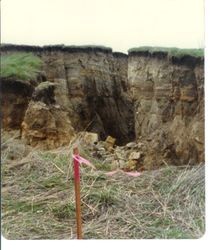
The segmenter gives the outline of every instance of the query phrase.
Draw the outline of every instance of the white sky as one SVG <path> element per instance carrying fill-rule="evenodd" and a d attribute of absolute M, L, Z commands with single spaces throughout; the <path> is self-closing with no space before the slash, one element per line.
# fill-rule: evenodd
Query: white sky
<path fill-rule="evenodd" d="M 55 44 L 78 45 L 91 44 L 109 46 L 114 49 L 112 50 L 126 52 L 130 47 L 147 46 L 158 46 L 190 48 L 204 47 L 204 0 L 1 0 L 2 9 L 1 22 L 1 43 L 7 43 L 40 45 Z"/>

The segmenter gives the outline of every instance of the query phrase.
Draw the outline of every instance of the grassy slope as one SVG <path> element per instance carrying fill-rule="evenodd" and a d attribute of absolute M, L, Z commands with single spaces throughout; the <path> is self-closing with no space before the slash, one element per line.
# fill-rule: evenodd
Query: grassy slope
<path fill-rule="evenodd" d="M 160 170 L 149 172 L 144 172 L 140 177 L 134 178 L 121 174 L 117 174 L 111 177 L 106 176 L 104 170 L 91 171 L 88 167 L 83 167 L 81 177 L 81 189 L 84 239 L 104 239 L 179 238 L 198 238 L 202 236 L 205 230 L 204 221 L 204 167 L 200 166 L 189 169 L 169 166 Z M 10 139 L 3 137 L 2 154 L 2 170 L 3 180 L 2 193 L 3 198 L 2 215 L 2 223 L 3 235 L 9 239 L 66 239 L 75 238 L 75 210 L 72 165 L 70 167 L 70 180 L 66 180 L 69 164 L 70 152 L 68 147 L 53 151 L 43 152 L 32 150 L 27 156 L 22 157 L 27 148 L 17 139 Z M 88 151 L 85 156 L 88 157 Z"/>
<path fill-rule="evenodd" d="M 204 50 L 202 49 L 182 49 L 173 47 L 169 48 L 165 47 L 155 47 L 143 46 L 141 47 L 133 48 L 128 51 L 130 53 L 135 52 L 133 53 L 142 52 L 148 52 L 152 54 L 156 52 L 167 52 L 169 56 L 180 57 L 187 55 L 189 55 L 195 57 L 204 57 Z"/>
<path fill-rule="evenodd" d="M 35 56 L 30 53 L 14 53 L 14 54 L 2 56 L 1 61 L 1 77 L 6 78 L 11 78 L 19 80 L 25 80 L 27 81 L 36 79 L 36 77 L 39 72 L 42 63 L 40 59 L 36 56 Z"/>

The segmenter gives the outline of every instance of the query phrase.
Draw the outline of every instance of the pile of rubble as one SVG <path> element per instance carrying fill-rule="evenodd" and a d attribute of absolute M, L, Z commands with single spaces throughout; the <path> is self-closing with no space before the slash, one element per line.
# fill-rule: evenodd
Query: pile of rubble
<path fill-rule="evenodd" d="M 117 169 L 121 169 L 125 171 L 130 171 L 135 170 L 140 171 L 144 169 L 143 164 L 144 154 L 145 148 L 143 144 L 144 143 L 130 142 L 124 146 L 118 146 L 114 143 L 116 143 L 116 139 L 110 136 L 107 137 L 105 141 L 99 141 L 97 133 L 83 132 L 80 133 L 82 140 L 81 138 L 81 143 L 87 147 L 94 160 L 98 160 L 102 163 L 100 164 L 109 166 L 111 170 Z"/>

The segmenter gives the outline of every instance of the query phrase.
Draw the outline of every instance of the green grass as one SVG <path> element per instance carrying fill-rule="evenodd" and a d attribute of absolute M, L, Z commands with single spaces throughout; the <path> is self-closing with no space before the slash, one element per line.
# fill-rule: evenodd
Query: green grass
<path fill-rule="evenodd" d="M 46 204 L 38 203 L 28 202 L 22 201 L 6 200 L 4 206 L 9 210 L 17 212 L 15 213 L 26 212 L 30 212 L 35 213 L 41 211 L 39 210 L 44 210 L 46 206 L 44 205 Z"/>
<path fill-rule="evenodd" d="M 54 206 L 52 210 L 53 215 L 59 219 L 69 219 L 73 217 L 74 217 L 76 211 L 74 203 L 72 203 L 68 202 L 70 203 L 60 205 Z"/>
<path fill-rule="evenodd" d="M 146 52 L 150 52 L 148 53 L 152 54 L 156 52 L 167 52 L 169 56 L 173 57 L 171 56 L 177 57 L 179 58 L 187 55 L 195 57 L 204 57 L 204 49 L 198 48 L 200 49 L 184 49 L 173 47 L 159 47 L 141 46 L 143 47 L 132 48 L 128 50 L 129 53 Z"/>
<path fill-rule="evenodd" d="M 108 189 L 104 189 L 89 193 L 86 197 L 87 201 L 90 202 L 95 205 L 100 204 L 100 206 L 110 206 L 115 204 L 116 202 L 117 204 L 117 191 L 112 188 Z"/>
<path fill-rule="evenodd" d="M 11 78 L 17 80 L 25 80 L 27 81 L 36 79 L 37 75 L 40 71 L 40 70 L 42 63 L 41 59 L 34 55 L 30 53 L 14 53 L 14 54 L 2 56 L 1 61 L 1 77 L 4 78 Z"/>

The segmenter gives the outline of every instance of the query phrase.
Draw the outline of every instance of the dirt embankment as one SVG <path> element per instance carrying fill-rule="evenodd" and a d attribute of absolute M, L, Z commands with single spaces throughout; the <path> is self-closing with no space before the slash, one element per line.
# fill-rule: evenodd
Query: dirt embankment
<path fill-rule="evenodd" d="M 56 101 L 46 105 L 59 105 L 60 109 L 66 111 L 76 132 L 82 130 L 86 130 L 98 133 L 101 139 L 105 139 L 109 135 L 117 138 L 117 143 L 122 144 L 134 140 L 134 127 L 133 104 L 129 95 L 127 77 L 127 56 L 120 53 L 112 53 L 111 49 L 101 48 L 71 48 L 49 47 L 44 48 L 36 47 L 15 47 L 9 46 L 6 51 L 10 53 L 32 52 L 43 60 L 43 70 L 45 73 L 47 81 L 57 83 L 52 93 Z M 36 102 L 41 101 L 41 96 L 45 94 L 43 89 L 41 94 L 37 94 L 37 90 L 35 88 Z"/>
<path fill-rule="evenodd" d="M 28 143 L 34 146 L 43 144 L 47 149 L 67 144 L 74 134 L 79 131 L 86 130 L 99 134 L 100 139 L 104 140 L 108 135 L 116 138 L 119 146 L 131 141 L 140 142 L 144 145 L 140 151 L 142 165 L 153 167 L 168 163 L 175 164 L 196 164 L 204 161 L 204 71 L 203 58 L 197 58 L 189 56 L 175 57 L 169 57 L 167 53 L 131 53 L 127 55 L 120 53 L 113 53 L 111 49 L 107 48 L 50 46 L 46 47 L 12 46 L 3 47 L 2 54 L 10 53 L 31 52 L 40 57 L 43 62 L 43 69 L 47 82 L 39 84 L 38 83 L 32 88 L 17 92 L 18 81 L 14 81 L 12 85 L 2 80 L 2 90 L 4 98 L 2 103 L 3 119 L 3 128 L 21 127 L 22 123 L 22 135 Z M 24 82 L 20 88 L 24 88 Z"/>
<path fill-rule="evenodd" d="M 153 165 L 155 163 L 158 165 L 162 164 L 164 160 L 168 163 L 177 164 L 194 164 L 198 162 L 204 162 L 204 74 L 203 59 L 189 56 L 184 56 L 180 58 L 168 57 L 167 53 L 158 53 L 151 56 L 149 53 L 132 53 L 129 55 L 128 68 L 128 80 L 135 105 L 134 111 L 135 117 L 135 128 L 136 138 L 143 142 L 147 145 L 146 151 L 147 153 L 144 159 L 145 163 Z"/>

